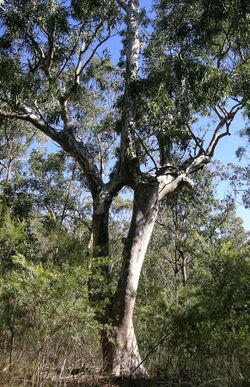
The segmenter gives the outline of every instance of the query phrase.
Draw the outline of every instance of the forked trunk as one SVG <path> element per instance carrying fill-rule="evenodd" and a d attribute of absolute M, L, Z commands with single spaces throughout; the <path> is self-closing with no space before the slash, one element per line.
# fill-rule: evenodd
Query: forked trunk
<path fill-rule="evenodd" d="M 132 374 L 135 376 L 147 376 L 146 371 L 142 365 L 138 367 L 141 361 L 133 324 L 133 314 L 136 296 L 141 270 L 145 255 L 150 239 L 157 215 L 158 209 L 158 181 L 154 181 L 140 182 L 135 189 L 134 196 L 134 203 L 132 219 L 127 239 L 124 246 L 122 266 L 118 285 L 113 305 L 112 328 L 104 333 L 103 340 L 104 367 L 106 371 L 118 376 L 127 376 Z"/>
<path fill-rule="evenodd" d="M 193 183 L 185 174 L 181 174 L 177 177 L 169 174 L 158 176 L 157 178 L 147 175 L 139 177 L 140 181 L 134 189 L 133 213 L 127 239 L 124 245 L 122 264 L 118 285 L 114 297 L 110 292 L 106 293 L 99 285 L 93 288 L 97 290 L 96 297 L 92 298 L 100 311 L 100 302 L 109 297 L 112 302 L 110 308 L 106 307 L 100 314 L 96 316 L 99 322 L 103 323 L 102 344 L 104 371 L 111 373 L 116 376 L 125 376 L 144 377 L 148 375 L 143 365 L 142 365 L 133 324 L 133 314 L 140 275 L 146 252 L 156 220 L 158 212 L 158 203 L 163 197 L 170 196 L 184 186 L 192 189 Z M 95 208 L 93 224 L 93 242 L 94 240 L 93 252 L 94 256 L 104 256 L 108 255 L 108 214 L 111 201 L 107 198 Z M 104 267 L 102 271 L 108 285 L 108 267 Z"/>

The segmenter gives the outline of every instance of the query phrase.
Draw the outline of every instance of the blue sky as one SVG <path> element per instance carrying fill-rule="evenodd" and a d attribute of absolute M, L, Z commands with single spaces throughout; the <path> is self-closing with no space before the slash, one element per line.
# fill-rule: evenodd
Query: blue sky
<path fill-rule="evenodd" d="M 246 146 L 246 140 L 240 137 L 239 132 L 245 125 L 244 121 L 240 113 L 235 119 L 232 126 L 232 132 L 231 136 L 225 137 L 218 145 L 214 157 L 215 160 L 218 160 L 226 164 L 229 163 L 234 163 L 238 165 L 246 166 L 246 160 L 243 159 L 241 162 L 238 160 L 235 153 L 240 146 Z M 245 208 L 242 203 L 240 197 L 236 197 L 237 201 L 236 203 L 237 209 L 237 213 L 243 220 L 245 229 L 250 231 L 250 210 Z M 219 199 L 223 199 L 231 190 L 230 183 L 225 181 L 221 181 L 219 185 L 217 190 Z"/>

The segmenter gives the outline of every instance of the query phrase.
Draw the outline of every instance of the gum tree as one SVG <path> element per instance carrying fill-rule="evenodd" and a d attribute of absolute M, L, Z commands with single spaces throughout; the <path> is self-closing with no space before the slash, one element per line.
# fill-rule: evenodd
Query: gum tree
<path fill-rule="evenodd" d="M 133 325 L 133 313 L 141 269 L 157 216 L 159 202 L 184 187 L 193 188 L 192 174 L 210 162 L 219 141 L 230 133 L 230 127 L 238 111 L 247 106 L 248 91 L 245 78 L 249 72 L 249 61 L 247 47 L 249 40 L 249 17 L 245 3 L 229 0 L 218 6 L 216 1 L 205 2 L 197 0 L 193 2 L 165 1 L 159 2 L 155 10 L 156 19 L 153 24 L 153 32 L 148 39 L 144 12 L 140 9 L 139 0 L 122 0 L 96 1 L 84 0 L 67 2 L 54 0 L 26 1 L 3 1 L 0 10 L 1 25 L 0 56 L 1 118 L 25 123 L 48 136 L 79 164 L 93 199 L 92 234 L 92 259 L 109 256 L 109 218 L 110 206 L 123 187 L 129 187 L 134 193 L 132 216 L 129 230 L 121 257 L 121 269 L 115 293 L 109 291 L 110 272 L 109 265 L 101 265 L 99 275 L 103 275 L 105 286 L 101 289 L 95 275 L 89 282 L 89 295 L 91 303 L 96 309 L 96 317 L 103 325 L 102 342 L 104 369 L 116 375 L 130 375 L 145 376 L 146 372 L 141 362 Z M 113 40 L 116 34 L 122 35 L 122 59 L 120 67 L 114 65 L 107 51 L 108 46 L 114 53 Z"/>

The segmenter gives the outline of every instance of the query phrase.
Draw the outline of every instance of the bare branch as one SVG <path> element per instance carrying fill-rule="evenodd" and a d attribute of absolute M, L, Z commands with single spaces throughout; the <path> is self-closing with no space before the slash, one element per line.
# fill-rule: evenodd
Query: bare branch
<path fill-rule="evenodd" d="M 149 157 L 152 162 L 154 166 L 156 171 L 158 171 L 159 167 L 158 167 L 156 162 L 153 157 L 150 151 L 145 144 L 144 141 L 138 133 L 134 130 L 133 131 L 136 135 L 137 139 L 138 139 L 140 144 L 148 157 Z"/>
<path fill-rule="evenodd" d="M 82 42 L 78 58 L 78 62 L 75 70 L 75 80 L 78 85 L 80 84 L 80 76 L 82 60 L 84 54 L 86 49 L 87 49 L 86 46 L 85 42 Z"/>
<path fill-rule="evenodd" d="M 211 158 L 205 154 L 198 156 L 191 161 L 186 169 L 185 168 L 186 173 L 192 173 L 200 169 L 201 166 L 210 162 Z"/>
<path fill-rule="evenodd" d="M 108 34 L 106 37 L 99 41 L 99 42 L 92 51 L 92 52 L 88 58 L 82 66 L 81 64 L 84 53 L 86 53 L 87 49 L 88 49 L 90 45 L 89 43 L 86 47 L 83 42 L 79 55 L 77 65 L 76 64 L 75 78 L 74 82 L 70 89 L 65 92 L 60 98 L 64 100 L 65 101 L 69 99 L 73 92 L 75 92 L 77 88 L 80 83 L 80 76 L 91 61 L 99 48 L 111 37 L 111 32 L 110 28 Z M 100 23 L 97 28 L 95 32 L 96 35 L 98 31 L 102 26 L 103 24 L 104 23 Z"/>
<path fill-rule="evenodd" d="M 62 74 L 66 67 L 70 59 L 73 55 L 76 50 L 79 43 L 80 37 L 83 31 L 84 25 L 85 24 L 83 24 L 80 29 L 79 32 L 76 43 L 75 43 L 67 56 L 66 56 L 64 64 L 62 66 L 57 74 L 57 76 L 55 77 L 59 78 L 61 74 Z"/>
<path fill-rule="evenodd" d="M 36 41 L 32 35 L 28 34 L 28 38 L 33 46 L 33 47 L 35 51 L 40 57 L 40 58 L 45 59 L 45 55 L 43 50 L 39 43 Z"/>
<path fill-rule="evenodd" d="M 217 115 L 220 119 L 220 121 L 215 129 L 211 140 L 206 150 L 203 149 L 202 153 L 201 153 L 196 157 L 194 157 L 186 161 L 183 165 L 183 170 L 187 173 L 192 173 L 200 169 L 202 165 L 209 163 L 214 154 L 216 147 L 221 139 L 226 136 L 230 135 L 230 126 L 235 116 L 242 106 L 242 100 L 235 105 L 231 109 L 228 113 L 225 107 L 221 108 L 216 107 L 214 109 Z M 227 112 L 223 117 L 221 111 Z M 224 126 L 226 127 L 224 131 L 222 131 Z"/>
<path fill-rule="evenodd" d="M 190 125 L 188 124 L 187 126 L 189 133 L 194 141 L 196 145 L 196 146 L 199 150 L 198 154 L 204 153 L 203 142 L 201 138 L 194 134 L 194 132 L 192 130 Z"/>
<path fill-rule="evenodd" d="M 54 19 L 54 23 L 52 31 L 48 36 L 48 54 L 46 59 L 46 63 L 44 66 L 45 74 L 46 72 L 49 77 L 54 58 L 55 54 L 55 47 L 56 29 L 56 24 Z"/>
<path fill-rule="evenodd" d="M 225 117 L 221 119 L 221 120 L 214 131 L 213 136 L 208 147 L 206 151 L 207 156 L 212 157 L 214 153 L 216 147 L 220 139 L 228 135 L 229 133 L 227 129 L 225 132 L 221 132 L 222 129 L 227 122 L 227 118 Z"/>
<path fill-rule="evenodd" d="M 215 105 L 214 110 L 217 115 L 219 119 L 223 119 L 224 117 L 221 112 L 218 106 L 216 106 Z"/>
<path fill-rule="evenodd" d="M 111 36 L 111 30 L 109 29 L 108 35 L 103 39 L 99 42 L 93 50 L 91 54 L 84 64 L 80 70 L 77 74 L 77 76 L 80 76 L 83 71 L 87 66 L 90 62 L 96 53 L 97 51 L 103 43 L 105 43 Z"/>
<path fill-rule="evenodd" d="M 179 189 L 184 186 L 188 188 L 188 189 L 192 189 L 194 185 L 193 181 L 189 178 L 187 177 L 186 173 L 182 173 L 175 177 L 172 175 L 164 175 L 158 176 L 157 180 L 159 181 L 159 200 L 161 200 L 167 195 L 169 196 L 174 193 Z"/>
<path fill-rule="evenodd" d="M 46 134 L 51 138 L 56 141 L 58 140 L 58 136 L 59 134 L 54 128 L 50 126 L 46 123 L 40 117 L 33 113 L 31 109 L 28 107 L 24 105 L 23 104 L 20 110 L 22 110 L 20 112 L 16 112 L 8 111 L 10 112 L 0 110 L 0 117 L 3 117 L 13 119 L 19 119 L 23 121 L 29 122 L 35 126 L 36 128 L 40 130 Z"/>
<path fill-rule="evenodd" d="M 232 107 L 232 109 L 228 112 L 224 106 L 222 110 L 226 111 L 226 116 L 222 117 L 219 123 L 214 131 L 213 136 L 208 147 L 206 151 L 206 156 L 210 157 L 211 158 L 214 154 L 215 149 L 219 141 L 224 137 L 228 135 L 230 135 L 230 126 L 234 118 L 237 113 L 241 108 L 242 104 L 240 101 L 239 103 Z M 226 124 L 226 130 L 222 133 L 222 129 Z M 221 117 L 222 115 L 215 110 L 218 116 Z"/>

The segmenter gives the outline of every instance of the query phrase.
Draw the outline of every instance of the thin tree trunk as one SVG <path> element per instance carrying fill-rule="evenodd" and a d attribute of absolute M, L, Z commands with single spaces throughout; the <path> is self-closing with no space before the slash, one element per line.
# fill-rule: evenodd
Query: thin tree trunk
<path fill-rule="evenodd" d="M 107 198 L 107 199 L 100 200 L 96 203 L 94 203 L 93 218 L 92 224 L 93 244 L 93 257 L 109 257 L 109 211 L 111 203 L 111 200 Z"/>
<path fill-rule="evenodd" d="M 91 240 L 88 247 L 92 250 L 91 253 L 92 258 L 90 264 L 91 274 L 88 285 L 89 289 L 89 299 L 92 305 L 99 312 L 96 312 L 96 318 L 100 323 L 105 324 L 107 312 L 103 310 L 104 306 L 102 304 L 106 298 L 111 297 L 109 284 L 110 280 L 109 275 L 109 264 L 108 260 L 109 256 L 109 211 L 111 203 L 111 199 L 108 197 L 104 197 L 100 196 L 94 203 L 92 226 L 91 235 Z"/>
<path fill-rule="evenodd" d="M 104 368 L 107 372 L 111 372 L 117 376 L 126 376 L 130 375 L 140 362 L 141 358 L 139 352 L 133 324 L 133 314 L 136 296 L 141 270 L 145 255 L 150 239 L 157 215 L 158 209 L 158 181 L 150 181 L 139 183 L 135 189 L 133 213 L 127 240 L 124 247 L 122 266 L 118 285 L 113 305 L 112 328 L 103 336 Z M 139 366 L 134 376 L 146 376 L 147 374 L 143 366 Z"/>

